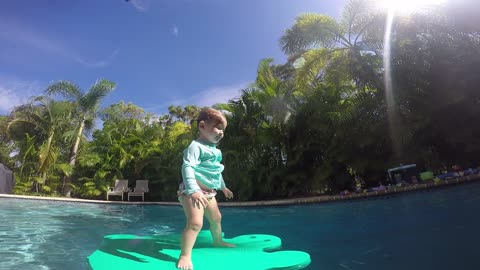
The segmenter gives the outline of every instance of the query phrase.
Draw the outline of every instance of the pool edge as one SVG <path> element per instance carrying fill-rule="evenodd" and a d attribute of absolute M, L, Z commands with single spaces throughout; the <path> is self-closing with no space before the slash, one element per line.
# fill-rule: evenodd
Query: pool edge
<path fill-rule="evenodd" d="M 287 199 L 259 201 L 239 202 L 219 202 L 219 205 L 223 207 L 238 207 L 261 206 L 273 206 L 284 205 L 303 204 L 320 203 L 342 201 L 346 201 L 376 197 L 383 197 L 389 195 L 409 192 L 426 190 L 476 181 L 480 180 L 480 174 L 454 178 L 437 183 L 432 182 L 395 188 L 381 191 L 374 191 L 363 193 L 355 193 L 348 195 L 328 195 L 308 197 Z M 138 205 L 153 205 L 176 206 L 180 206 L 180 202 L 149 202 L 110 201 L 55 197 L 46 197 L 8 194 L 0 194 L 0 198 L 10 198 L 35 200 L 58 201 L 84 203 L 109 204 Z"/>

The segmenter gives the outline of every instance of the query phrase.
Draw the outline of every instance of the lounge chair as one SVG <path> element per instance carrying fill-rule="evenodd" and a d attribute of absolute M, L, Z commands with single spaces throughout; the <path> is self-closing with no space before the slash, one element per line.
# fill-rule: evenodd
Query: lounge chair
<path fill-rule="evenodd" d="M 128 180 L 121 180 L 117 179 L 116 178 L 114 187 L 110 187 L 107 192 L 107 200 L 109 200 L 109 196 L 121 196 L 123 202 L 123 199 L 124 193 L 128 191 Z"/>
<path fill-rule="evenodd" d="M 144 194 L 145 192 L 149 192 L 148 186 L 149 182 L 149 180 L 136 180 L 136 184 L 134 189 L 133 190 L 133 191 L 128 192 L 128 201 L 130 201 L 130 197 L 133 196 L 140 196 L 142 197 L 142 201 L 144 201 Z"/>

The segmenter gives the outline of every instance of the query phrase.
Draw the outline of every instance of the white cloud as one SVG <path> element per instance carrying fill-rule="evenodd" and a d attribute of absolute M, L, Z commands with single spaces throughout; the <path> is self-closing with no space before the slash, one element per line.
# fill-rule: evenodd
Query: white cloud
<path fill-rule="evenodd" d="M 188 99 L 177 99 L 173 100 L 169 100 L 169 101 L 153 105 L 151 104 L 142 106 L 146 112 L 161 114 L 167 114 L 168 112 L 168 107 L 172 105 L 174 106 L 187 105 L 192 103 L 188 103 Z"/>
<path fill-rule="evenodd" d="M 116 48 L 106 60 L 97 60 L 89 61 L 79 57 L 75 58 L 75 61 L 87 67 L 91 67 L 93 68 L 100 67 L 104 67 L 109 65 L 117 55 L 118 54 L 120 50 Z"/>
<path fill-rule="evenodd" d="M 252 82 L 244 82 L 236 84 L 221 86 L 216 86 L 210 87 L 193 95 L 186 97 L 178 97 L 165 102 L 160 104 L 150 105 L 145 105 L 144 107 L 147 112 L 152 112 L 160 114 L 164 113 L 168 113 L 168 107 L 172 105 L 174 106 L 178 106 L 195 105 L 201 107 L 211 106 L 220 103 L 226 103 L 230 100 L 240 97 L 241 91 L 249 86 Z"/>
<path fill-rule="evenodd" d="M 220 86 L 216 86 L 208 88 L 193 96 L 189 101 L 193 104 L 200 106 L 211 106 L 218 103 L 225 103 L 232 99 L 240 97 L 241 93 L 241 90 L 247 88 L 252 82 L 243 82 L 236 84 L 232 85 Z"/>
<path fill-rule="evenodd" d="M 179 32 L 179 28 L 176 26 L 175 25 L 172 29 L 172 33 L 176 38 L 178 36 Z"/>
<path fill-rule="evenodd" d="M 38 50 L 44 53 L 62 57 L 81 64 L 86 67 L 104 67 L 110 64 L 110 63 L 116 56 L 119 52 L 119 49 L 115 49 L 105 60 L 92 60 L 86 58 L 79 53 L 71 49 L 61 41 L 44 34 L 38 33 L 17 25 L 0 21 L 0 40 L 13 41 Z"/>
<path fill-rule="evenodd" d="M 151 0 L 129 0 L 129 1 L 138 11 L 143 12 L 147 12 L 151 4 Z"/>
<path fill-rule="evenodd" d="M 42 89 L 40 83 L 33 81 L 11 80 L 0 79 L 0 114 L 8 114 L 16 106 L 26 103 L 30 97 L 42 94 Z"/>

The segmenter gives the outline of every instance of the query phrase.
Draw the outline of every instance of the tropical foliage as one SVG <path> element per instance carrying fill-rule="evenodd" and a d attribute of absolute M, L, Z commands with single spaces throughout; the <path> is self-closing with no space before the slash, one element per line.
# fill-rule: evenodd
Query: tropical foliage
<path fill-rule="evenodd" d="M 400 164 L 415 163 L 423 170 L 443 170 L 455 163 L 468 167 L 478 165 L 480 127 L 478 123 L 480 112 L 480 78 L 475 70 L 480 64 L 480 29 L 458 17 L 458 10 L 450 7 L 432 7 L 421 12 L 394 18 L 388 46 L 384 46 L 387 15 L 370 7 L 371 1 L 351 0 L 345 5 L 343 15 L 339 20 L 322 14 L 301 14 L 279 39 L 281 47 L 289 59 L 286 63 L 276 64 L 269 58 L 260 61 L 255 81 L 245 89 L 239 89 L 240 96 L 225 103 L 211 105 L 224 111 L 228 119 L 227 134 L 219 146 L 223 152 L 225 168 L 224 178 L 239 200 L 255 200 L 324 194 L 353 187 L 355 178 L 363 178 L 369 186 L 385 180 L 387 169 Z M 132 186 L 135 179 L 147 179 L 151 181 L 150 200 L 175 200 L 176 189 L 181 178 L 180 169 L 183 150 L 197 134 L 195 118 L 201 108 L 194 106 L 170 106 L 167 113 L 160 115 L 152 114 L 133 104 L 119 103 L 100 109 L 100 101 L 114 89 L 114 82 L 99 80 L 85 94 L 74 83 L 63 81 L 52 84 L 42 96 L 16 108 L 7 116 L 0 117 L 0 162 L 14 168 L 17 180 L 16 192 L 50 195 L 69 195 L 85 198 L 104 198 L 107 189 L 115 179 L 129 179 Z M 102 120 L 103 126 L 93 130 L 94 121 Z M 392 87 L 385 87 L 384 81 L 391 81 Z M 391 67 L 385 70 L 386 60 Z"/>
<path fill-rule="evenodd" d="M 98 111 L 101 99 L 111 92 L 115 86 L 115 84 L 106 80 L 100 80 L 93 85 L 87 93 L 82 93 L 79 87 L 72 83 L 67 81 L 60 81 L 49 86 L 45 91 L 47 95 L 53 95 L 58 94 L 62 95 L 71 102 L 75 110 L 74 117 L 71 119 L 75 122 L 78 123 L 76 129 L 74 129 L 73 143 L 71 150 L 69 161 L 69 166 L 74 167 L 76 163 L 77 156 L 80 144 L 83 138 L 84 132 L 88 131 L 92 128 L 94 120 Z M 66 180 L 63 189 L 63 194 L 70 198 L 71 193 L 71 177 L 69 174 L 64 176 Z"/>

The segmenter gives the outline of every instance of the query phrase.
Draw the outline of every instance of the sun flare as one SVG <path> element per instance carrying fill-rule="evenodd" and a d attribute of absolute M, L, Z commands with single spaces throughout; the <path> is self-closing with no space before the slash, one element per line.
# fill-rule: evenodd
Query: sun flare
<path fill-rule="evenodd" d="M 386 9 L 393 12 L 401 14 L 407 14 L 418 11 L 422 9 L 430 6 L 434 6 L 444 4 L 447 0 L 377 0 L 378 7 L 382 9 Z"/>

